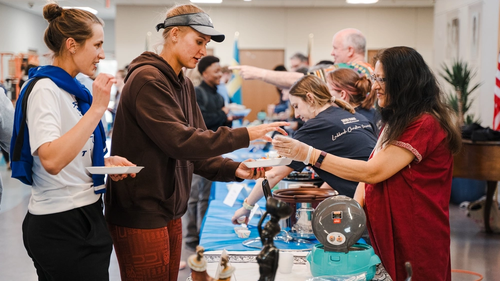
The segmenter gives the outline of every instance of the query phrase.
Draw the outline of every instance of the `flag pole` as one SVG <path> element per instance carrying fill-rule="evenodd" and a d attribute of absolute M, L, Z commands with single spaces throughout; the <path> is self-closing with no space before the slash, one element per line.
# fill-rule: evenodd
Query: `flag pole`
<path fill-rule="evenodd" d="M 150 51 L 151 49 L 151 39 L 152 33 L 148 31 L 146 34 L 146 38 L 145 51 Z"/>
<path fill-rule="evenodd" d="M 227 84 L 228 94 L 231 99 L 231 101 L 238 104 L 242 104 L 242 95 L 241 91 L 242 83 L 242 79 L 239 74 L 239 70 L 234 70 L 230 80 Z M 233 57 L 231 65 L 236 66 L 240 65 L 239 53 L 238 40 L 239 36 L 239 32 L 236 30 L 235 35 L 233 50 Z"/>
<path fill-rule="evenodd" d="M 494 103 L 493 124 L 493 129 L 496 130 L 500 131 L 500 28 L 498 32 L 497 53 L 497 66 L 495 79 L 494 98 Z M 500 19 L 498 23 L 499 29 L 500 27 Z M 499 13 L 500 15 L 500 11 L 499 9 Z"/>
<path fill-rule="evenodd" d="M 312 33 L 310 33 L 308 37 L 308 49 L 307 51 L 308 65 L 311 66 L 313 62 L 312 61 L 312 54 L 313 40 L 314 34 Z"/>

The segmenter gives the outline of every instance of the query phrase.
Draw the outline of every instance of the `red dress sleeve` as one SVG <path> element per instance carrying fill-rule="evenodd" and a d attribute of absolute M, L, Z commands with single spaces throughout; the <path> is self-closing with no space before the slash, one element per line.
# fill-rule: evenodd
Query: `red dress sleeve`
<path fill-rule="evenodd" d="M 436 148 L 447 136 L 440 126 L 439 122 L 430 114 L 425 114 L 417 120 L 410 124 L 398 140 L 391 143 L 394 145 L 408 150 L 415 156 L 415 160 L 417 163 L 433 152 Z"/>

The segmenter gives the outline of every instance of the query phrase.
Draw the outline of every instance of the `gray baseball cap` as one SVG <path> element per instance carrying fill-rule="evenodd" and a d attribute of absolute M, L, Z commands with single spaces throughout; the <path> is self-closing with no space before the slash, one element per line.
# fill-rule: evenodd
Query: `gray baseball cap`
<path fill-rule="evenodd" d="M 202 34 L 211 36 L 211 39 L 217 42 L 223 42 L 225 38 L 225 35 L 218 31 L 214 29 L 212 21 L 208 14 L 204 13 L 192 13 L 188 14 L 184 14 L 166 18 L 164 22 L 157 25 L 156 28 L 158 32 L 160 29 L 172 26 L 189 26 Z"/>

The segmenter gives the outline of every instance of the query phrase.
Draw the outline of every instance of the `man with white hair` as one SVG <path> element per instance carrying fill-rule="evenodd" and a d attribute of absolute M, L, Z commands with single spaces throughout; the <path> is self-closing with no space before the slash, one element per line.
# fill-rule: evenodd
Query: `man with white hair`
<path fill-rule="evenodd" d="M 332 45 L 333 48 L 331 54 L 334 58 L 334 63 L 354 63 L 365 62 L 366 40 L 363 34 L 359 30 L 351 28 L 347 28 L 342 30 L 338 32 L 333 36 Z"/>
<path fill-rule="evenodd" d="M 326 69 L 317 70 L 311 73 L 318 76 L 324 80 L 324 74 L 332 70 L 343 67 L 353 68 L 363 75 L 370 76 L 373 71 L 373 67 L 365 62 L 366 42 L 365 36 L 359 30 L 352 28 L 348 28 L 338 31 L 334 36 L 332 42 L 332 50 L 331 54 L 335 60 L 335 65 Z M 294 82 L 301 78 L 304 74 L 296 72 L 286 72 L 269 70 L 245 65 L 231 67 L 231 69 L 240 71 L 239 73 L 244 80 L 261 80 L 267 83 L 283 88 L 290 88 Z"/>

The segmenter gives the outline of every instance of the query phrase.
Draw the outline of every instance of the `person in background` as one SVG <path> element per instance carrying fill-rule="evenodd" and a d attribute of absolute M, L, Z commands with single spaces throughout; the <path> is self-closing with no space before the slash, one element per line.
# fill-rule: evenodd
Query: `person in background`
<path fill-rule="evenodd" d="M 203 79 L 200 85 L 195 88 L 197 103 L 201 111 L 206 126 L 208 130 L 216 131 L 220 126 L 231 126 L 232 117 L 227 116 L 228 111 L 225 107 L 223 97 L 217 92 L 217 85 L 219 85 L 222 74 L 218 58 L 214 56 L 204 56 L 198 63 L 197 67 Z M 202 222 L 208 207 L 212 183 L 213 182 L 197 174 L 193 174 L 190 195 L 185 216 L 187 220 L 186 233 L 184 240 L 185 246 L 194 251 L 199 243 L 199 236 Z"/>
<path fill-rule="evenodd" d="M 20 80 L 19 83 L 19 88 L 21 88 L 28 79 L 29 75 L 29 71 L 30 69 L 38 66 L 38 65 L 32 63 L 28 63 L 28 59 L 23 59 L 23 64 L 22 62 L 21 70 L 23 71 L 23 75 Z"/>
<path fill-rule="evenodd" d="M 373 72 L 373 66 L 366 62 L 365 54 L 366 52 L 366 39 L 362 32 L 353 28 L 347 28 L 341 30 L 335 34 L 332 40 L 332 50 L 331 54 L 334 60 L 334 65 L 330 67 L 320 68 L 310 72 L 326 81 L 326 75 L 327 73 L 339 68 L 348 68 L 356 70 L 360 75 L 369 78 Z"/>
<path fill-rule="evenodd" d="M 365 58 L 366 48 L 366 39 L 362 32 L 356 29 L 352 28 L 347 28 L 339 31 L 333 36 L 332 43 L 332 50 L 331 55 L 333 58 L 334 63 L 355 63 L 359 64 L 364 65 L 372 71 L 373 71 L 372 66 L 367 63 Z"/>
<path fill-rule="evenodd" d="M 366 43 L 366 38 L 358 29 L 348 28 L 340 31 L 335 34 L 332 41 L 332 50 L 331 54 L 334 58 L 336 64 L 328 68 L 316 70 L 310 73 L 315 75 L 326 81 L 325 74 L 328 72 L 338 68 L 351 68 L 356 70 L 360 75 L 364 75 L 370 77 L 373 71 L 373 67 L 365 61 Z M 268 70 L 251 66 L 243 65 L 230 67 L 230 69 L 236 70 L 240 70 L 241 77 L 246 80 L 260 80 L 282 88 L 290 88 L 297 80 L 301 78 L 304 74 L 296 72 L 283 72 Z"/>
<path fill-rule="evenodd" d="M 279 97 L 279 102 L 276 104 L 269 104 L 267 107 L 267 115 L 271 117 L 276 114 L 278 114 L 287 111 L 289 108 L 289 93 L 288 89 L 282 89 L 278 87 L 276 87 Z M 283 65 L 278 65 L 272 70 L 277 71 L 287 71 L 286 67 Z"/>
<path fill-rule="evenodd" d="M 312 153 L 308 153 L 310 149 L 308 145 L 292 139 L 276 136 L 273 143 L 280 155 L 299 161 L 308 161 L 325 171 L 344 179 L 361 182 L 356 189 L 355 199 L 363 206 L 367 216 L 367 225 L 374 250 L 381 259 L 383 265 L 393 280 L 406 280 L 405 262 L 410 262 L 415 273 L 411 280 L 419 281 L 428 280 L 451 281 L 450 247 L 449 203 L 453 170 L 453 153 L 457 153 L 461 146 L 461 135 L 458 127 L 454 122 L 454 113 L 442 100 L 442 94 L 436 79 L 431 70 L 417 51 L 408 47 L 392 47 L 381 52 L 375 65 L 372 92 L 377 95 L 383 124 L 383 128 L 373 153 L 368 161 L 352 160 L 312 148 Z"/>
<path fill-rule="evenodd" d="M 289 88 L 283 88 L 277 87 L 278 91 L 280 95 L 280 100 L 278 104 L 277 104 L 273 107 L 271 107 L 273 110 L 275 114 L 283 113 L 289 109 Z M 295 69 L 295 72 L 301 73 L 305 75 L 306 73 L 307 75 L 307 69 L 308 68 L 302 67 Z M 286 73 L 287 69 L 282 65 L 278 65 L 272 70 L 277 71 L 285 71 Z M 270 111 L 269 105 L 268 107 L 268 111 Z"/>
<path fill-rule="evenodd" d="M 111 129 L 113 126 L 115 117 L 119 102 L 121 93 L 123 89 L 124 85 L 124 80 L 126 75 L 126 71 L 125 69 L 121 69 L 116 72 L 116 76 L 115 77 L 116 81 L 115 88 L 116 86 L 116 91 L 114 99 L 113 108 L 108 108 L 108 111 L 112 114 Z"/>
<path fill-rule="evenodd" d="M 11 101 L 6 95 L 3 88 L 0 88 L 0 148 L 4 151 L 10 151 L 10 143 L 12 132 L 13 127 L 14 109 Z M 3 190 L 2 181 L 0 177 L 0 205 L 1 203 L 2 196 Z M 9 165 L 8 156 L 5 158 L 7 166 L 10 167 Z"/>
<path fill-rule="evenodd" d="M 46 4 L 43 9 L 43 16 L 49 23 L 43 40 L 53 53 L 53 64 L 31 69 L 29 78 L 43 77 L 34 86 L 28 98 L 26 112 L 22 105 L 27 85 L 23 89 L 16 105 L 11 151 L 12 176 L 30 184 L 32 188 L 27 213 L 22 225 L 24 245 L 35 266 L 39 280 L 109 280 L 108 271 L 112 249 L 112 241 L 104 220 L 101 196 L 104 187 L 104 175 L 90 175 L 85 168 L 92 166 L 135 166 L 126 159 L 118 156 L 104 157 L 106 149 L 104 128 L 100 122 L 109 102 L 111 86 L 116 81 L 111 75 L 99 74 L 93 84 L 93 96 L 75 77 L 80 72 L 93 77 L 98 62 L 104 58 L 103 44 L 104 40 L 103 22 L 92 13 L 78 9 L 64 9 L 56 4 Z M 16 141 L 19 136 L 24 115 L 26 119 L 21 146 L 15 147 Z M 128 176 L 124 175 L 110 175 L 111 180 L 120 180 Z M 21 150 L 21 159 L 14 159 L 17 149 Z"/>
<path fill-rule="evenodd" d="M 307 56 L 306 56 L 299 52 L 297 52 L 291 57 L 290 58 L 290 67 L 291 71 L 295 71 L 300 68 L 309 68 L 309 62 Z"/>
<path fill-rule="evenodd" d="M 0 145 L 0 149 L 1 151 L 8 170 L 11 170 L 10 163 L 9 150 L 3 149 Z M 7 98 L 9 100 L 7 88 L 1 83 L 0 84 L 0 92 L 3 92 Z M 10 144 L 10 138 L 9 140 L 9 146 Z M 11 135 L 11 132 L 10 133 Z"/>
<path fill-rule="evenodd" d="M 329 66 L 334 65 L 334 62 L 330 60 L 321 60 L 314 65 L 316 66 Z"/>
<path fill-rule="evenodd" d="M 303 126 L 304 122 L 302 119 L 294 117 L 292 110 L 289 103 L 289 88 L 284 88 L 276 87 L 280 98 L 279 104 L 269 104 L 267 107 L 267 116 L 272 120 L 288 120 L 291 125 L 285 128 L 290 135 L 293 135 L 299 128 Z M 279 65 L 274 68 L 274 71 L 288 71 L 283 65 Z M 300 68 L 295 71 L 301 71 L 301 68 Z"/>
<path fill-rule="evenodd" d="M 229 70 L 228 66 L 222 66 L 221 69 L 222 74 L 219 85 L 217 85 L 217 92 L 223 97 L 225 106 L 229 105 L 231 102 L 231 100 L 229 96 L 226 84 L 228 83 L 230 79 L 232 74 L 232 70 Z"/>
<path fill-rule="evenodd" d="M 367 118 L 371 124 L 378 137 L 379 129 L 378 125 L 380 118 L 374 107 L 376 96 L 375 94 L 369 94 L 372 84 L 370 79 L 365 76 L 360 76 L 355 70 L 347 68 L 340 68 L 335 70 L 331 71 L 326 74 L 326 81 L 331 94 L 337 98 L 344 100 L 351 104 L 355 109 L 359 113 Z"/>
<path fill-rule="evenodd" d="M 290 103 L 295 112 L 295 116 L 306 123 L 294 134 L 293 138 L 300 141 L 329 152 L 353 159 L 364 161 L 368 159 L 376 142 L 376 138 L 372 128 L 366 118 L 358 113 L 346 102 L 331 96 L 327 86 L 320 78 L 308 74 L 295 83 L 290 90 Z M 334 187 L 342 195 L 353 197 L 358 182 L 343 179 L 312 166 L 313 170 L 327 183 L 326 188 Z M 244 201 L 243 206 L 234 213 L 231 221 L 236 224 L 243 221 L 248 222 L 248 216 L 256 203 L 263 195 L 262 180 L 258 180 L 248 197 Z M 293 171 L 301 171 L 312 163 L 305 161 L 294 161 L 290 165 L 275 167 L 265 173 L 270 186 L 274 186 Z"/>
<path fill-rule="evenodd" d="M 195 68 L 184 69 L 185 76 L 190 79 L 194 87 L 196 87 L 200 85 L 202 81 L 202 79 L 201 75 L 198 70 L 197 67 L 193 67 Z"/>
<path fill-rule="evenodd" d="M 307 75 L 309 72 L 309 68 L 307 67 L 301 67 L 299 68 L 298 68 L 294 71 L 296 72 L 304 74 L 302 75 Z"/>
<path fill-rule="evenodd" d="M 177 280 L 182 246 L 182 228 L 181 217 L 185 213 L 191 188 L 191 180 L 194 173 L 213 181 L 238 181 L 263 177 L 266 169 L 262 168 L 250 169 L 243 163 L 224 158 L 220 155 L 248 146 L 251 141 L 257 139 L 271 140 L 266 134 L 277 130 L 286 134 L 279 126 L 287 126 L 286 121 L 245 128 L 232 129 L 221 125 L 216 131 L 207 130 L 202 114 L 196 102 L 196 95 L 192 82 L 183 75 L 182 68 L 193 68 L 206 54 L 206 46 L 211 40 L 222 42 L 225 36 L 214 29 L 211 18 L 195 5 L 187 4 L 175 6 L 168 10 L 164 22 L 157 25 L 157 31 L 163 29 L 163 47 L 160 53 L 145 52 L 131 62 L 117 111 L 113 133 L 111 155 L 120 154 L 145 167 L 136 177 L 117 182 L 109 181 L 105 199 L 105 214 L 114 244 L 122 280 Z M 158 257 L 144 261 L 135 257 Z"/>
<path fill-rule="evenodd" d="M 232 116 L 228 116 L 229 110 L 225 105 L 223 97 L 218 93 L 217 86 L 219 85 L 222 74 L 219 60 L 220 59 L 214 56 L 204 56 L 199 62 L 197 67 L 202 77 L 202 81 L 199 86 L 195 87 L 196 97 L 197 103 L 203 116 L 207 129 L 215 131 L 221 126 L 226 126 L 230 127 L 233 119 Z"/>
<path fill-rule="evenodd" d="M 329 72 L 326 75 L 327 84 L 331 95 L 336 98 L 346 101 L 352 106 L 353 106 L 356 112 L 364 116 L 370 123 L 375 135 L 378 136 L 379 132 L 378 122 L 380 118 L 373 105 L 377 96 L 368 94 L 372 86 L 371 80 L 352 69 L 346 68 L 340 68 Z M 326 188 L 330 187 L 328 183 L 324 183 L 321 188 Z"/>
<path fill-rule="evenodd" d="M 321 60 L 313 66 L 308 69 L 308 73 L 314 73 L 319 70 L 322 69 L 327 69 L 333 66 L 334 65 L 333 61 L 327 60 Z"/>

